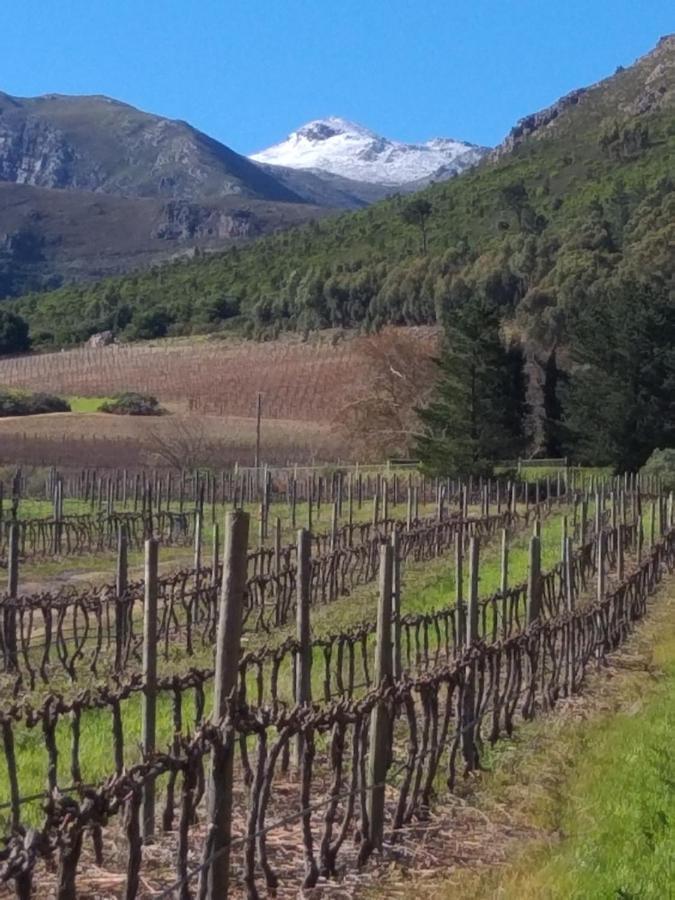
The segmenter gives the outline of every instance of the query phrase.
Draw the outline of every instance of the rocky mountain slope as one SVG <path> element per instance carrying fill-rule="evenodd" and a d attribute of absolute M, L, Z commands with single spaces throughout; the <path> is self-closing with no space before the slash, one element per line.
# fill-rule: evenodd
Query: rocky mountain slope
<path fill-rule="evenodd" d="M 388 188 L 404 186 L 427 179 L 442 180 L 467 169 L 479 161 L 489 150 L 463 141 L 439 138 L 418 144 L 408 144 L 383 137 L 362 126 L 338 117 L 329 117 L 310 122 L 291 134 L 282 142 L 252 155 L 251 159 L 259 163 L 295 169 L 326 173 L 353 181 L 384 186 Z"/>
<path fill-rule="evenodd" d="M 301 198 L 247 159 L 185 123 L 146 113 L 124 103 L 101 96 L 77 96 L 49 95 L 26 99 L 0 94 L 0 180 L 39 187 L 100 192 L 130 197 L 161 197 L 194 201 L 205 198 L 231 196 L 287 202 L 300 202 Z"/>
<path fill-rule="evenodd" d="M 98 278 L 192 253 L 241 243 L 269 232 L 321 217 L 334 207 L 358 207 L 363 201 L 322 185 L 312 191 L 313 176 L 298 180 L 295 187 L 185 123 L 149 114 L 107 97 L 50 95 L 21 99 L 0 92 L 0 297 L 49 288 L 71 280 Z"/>

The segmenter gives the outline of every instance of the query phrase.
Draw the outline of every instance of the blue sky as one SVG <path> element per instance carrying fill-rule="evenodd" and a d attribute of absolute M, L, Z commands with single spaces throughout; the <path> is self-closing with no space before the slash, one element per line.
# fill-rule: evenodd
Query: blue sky
<path fill-rule="evenodd" d="M 0 90 L 23 97 L 48 92 L 107 94 L 153 112 L 187 121 L 241 152 L 249 153 L 282 139 L 288 132 L 310 119 L 333 114 L 352 119 L 391 137 L 411 141 L 446 135 L 491 145 L 500 141 L 517 118 L 546 105 L 573 88 L 596 81 L 648 51 L 661 35 L 675 30 L 675 8 L 671 0 L 445 0 L 150 0 L 0 0 Z"/>

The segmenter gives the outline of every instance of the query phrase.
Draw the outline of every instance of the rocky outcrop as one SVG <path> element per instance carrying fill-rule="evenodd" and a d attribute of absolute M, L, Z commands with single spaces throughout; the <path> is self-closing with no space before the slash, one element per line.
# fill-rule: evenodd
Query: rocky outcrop
<path fill-rule="evenodd" d="M 532 135 L 545 129 L 559 117 L 561 113 L 569 108 L 578 104 L 587 92 L 589 88 L 581 88 L 566 95 L 550 106 L 537 112 L 524 117 L 518 121 L 502 144 L 490 155 L 496 159 L 510 152 L 522 141 Z"/>
<path fill-rule="evenodd" d="M 153 237 L 165 240 L 182 241 L 246 238 L 254 237 L 262 232 L 261 224 L 250 211 L 243 209 L 226 211 L 178 201 L 171 201 L 163 207 L 161 220 L 153 231 Z"/>
<path fill-rule="evenodd" d="M 115 341 L 114 335 L 112 331 L 107 330 L 92 335 L 88 340 L 86 346 L 90 348 L 100 348 L 112 345 Z"/>

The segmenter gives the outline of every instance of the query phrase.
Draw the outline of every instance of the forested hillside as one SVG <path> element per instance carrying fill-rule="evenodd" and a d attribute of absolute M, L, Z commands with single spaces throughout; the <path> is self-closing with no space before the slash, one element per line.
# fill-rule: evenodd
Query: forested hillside
<path fill-rule="evenodd" d="M 540 342 L 565 341 L 569 320 L 592 292 L 613 292 L 618 284 L 647 279 L 663 287 L 672 282 L 675 229 L 675 37 L 664 38 L 654 51 L 600 84 L 568 96 L 547 110 L 522 120 L 492 159 L 475 170 L 409 198 L 393 198 L 368 209 L 279 234 L 251 246 L 135 275 L 23 298 L 17 305 L 39 343 L 68 344 L 109 326 L 134 337 L 214 329 L 241 313 L 256 334 L 286 328 L 423 323 L 444 319 L 458 305 L 479 294 L 499 304 L 505 319 Z"/>

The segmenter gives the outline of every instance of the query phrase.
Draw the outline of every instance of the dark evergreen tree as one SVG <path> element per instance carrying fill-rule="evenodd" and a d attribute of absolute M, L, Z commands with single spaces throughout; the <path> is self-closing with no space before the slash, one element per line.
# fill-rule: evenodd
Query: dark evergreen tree
<path fill-rule="evenodd" d="M 427 222 L 432 213 L 433 209 L 431 203 L 423 197 L 416 197 L 406 203 L 400 214 L 402 219 L 406 224 L 415 225 L 420 228 L 422 247 L 422 253 L 426 256 L 427 250 Z"/>
<path fill-rule="evenodd" d="M 27 322 L 19 315 L 9 310 L 0 310 L 0 354 L 10 354 L 26 352 L 30 347 L 29 327 Z"/>
<path fill-rule="evenodd" d="M 544 411 L 544 452 L 547 457 L 559 458 L 563 453 L 563 436 L 562 421 L 563 413 L 561 396 L 564 391 L 567 380 L 567 374 L 558 367 L 556 350 L 554 349 L 548 356 L 544 369 L 543 395 Z"/>
<path fill-rule="evenodd" d="M 439 377 L 432 400 L 426 408 L 418 411 L 424 430 L 417 442 L 416 452 L 426 469 L 434 474 L 457 475 L 489 473 L 497 461 L 514 458 L 522 451 L 524 443 L 525 385 L 522 351 L 516 346 L 505 347 L 501 336 L 499 310 L 482 297 L 476 297 L 459 310 L 453 324 L 445 332 L 442 353 L 438 361 Z"/>
<path fill-rule="evenodd" d="M 619 471 L 634 470 L 643 465 L 655 448 L 675 446 L 675 304 L 672 290 L 656 276 L 625 276 L 605 283 L 589 297 L 588 303 L 578 314 L 572 327 L 573 372 L 569 388 L 564 395 L 565 424 L 568 448 L 578 462 L 596 465 L 612 465 Z"/>

